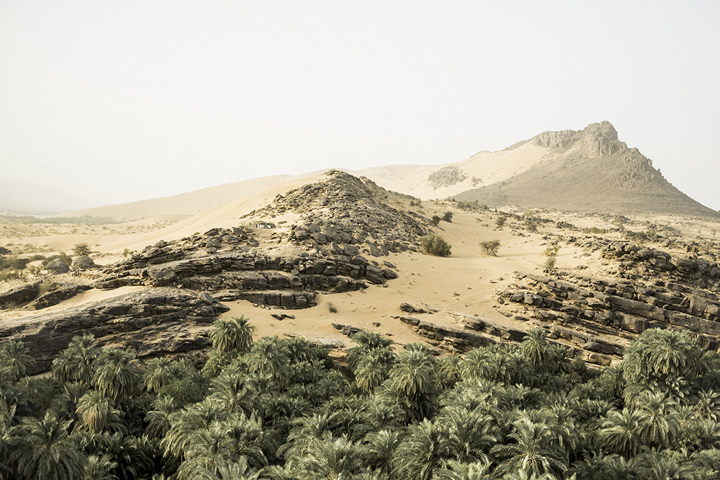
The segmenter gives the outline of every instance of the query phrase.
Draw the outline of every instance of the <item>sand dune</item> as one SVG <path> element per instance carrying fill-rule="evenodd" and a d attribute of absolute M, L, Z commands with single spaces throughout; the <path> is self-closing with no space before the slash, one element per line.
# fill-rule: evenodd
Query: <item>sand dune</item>
<path fill-rule="evenodd" d="M 314 172 L 301 175 L 280 175 L 270 176 L 206 188 L 172 196 L 81 210 L 66 213 L 62 216 L 82 216 L 105 217 L 120 221 L 128 221 L 151 218 L 164 217 L 182 217 L 191 216 L 229 204 L 234 201 L 255 195 L 266 189 L 295 179 L 316 176 L 319 172 Z"/>
<path fill-rule="evenodd" d="M 386 189 L 415 196 L 424 200 L 447 198 L 477 187 L 489 185 L 506 180 L 531 168 L 546 158 L 551 149 L 525 143 L 517 147 L 495 152 L 480 152 L 465 160 L 448 164 L 427 166 L 413 165 L 398 165 L 360 170 L 355 173 L 368 177 Z"/>
<path fill-rule="evenodd" d="M 195 233 L 202 233 L 213 228 L 229 228 L 240 224 L 240 217 L 272 201 L 277 195 L 318 180 L 316 176 L 284 176 L 280 182 L 277 177 L 265 177 L 267 180 L 264 188 L 255 190 L 247 189 L 245 195 L 227 203 L 204 211 L 162 229 L 138 235 L 124 237 L 106 241 L 100 244 L 100 249 L 105 252 L 119 252 L 125 249 L 134 250 L 140 250 L 161 240 L 173 240 L 189 236 Z"/>

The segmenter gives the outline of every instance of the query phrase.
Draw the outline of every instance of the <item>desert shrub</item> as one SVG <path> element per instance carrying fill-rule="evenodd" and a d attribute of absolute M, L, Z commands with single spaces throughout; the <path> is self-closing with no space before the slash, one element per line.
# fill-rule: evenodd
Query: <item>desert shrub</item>
<path fill-rule="evenodd" d="M 77 243 L 73 248 L 73 253 L 77 256 L 90 255 L 91 251 L 91 250 L 87 243 Z"/>
<path fill-rule="evenodd" d="M 9 249 L 5 247 L 0 247 L 0 255 L 8 255 L 12 253 L 13 252 Z"/>
<path fill-rule="evenodd" d="M 63 252 L 60 252 L 60 254 L 54 255 L 47 257 L 42 261 L 42 265 L 45 266 L 52 261 L 56 259 L 58 259 L 65 263 L 69 266 L 72 264 L 72 260 L 70 256 L 69 256 Z"/>
<path fill-rule="evenodd" d="M 501 216 L 497 218 L 496 217 L 495 223 L 498 227 L 502 227 L 506 224 L 507 220 L 507 217 Z"/>
<path fill-rule="evenodd" d="M 39 290 L 40 294 L 48 293 L 49 292 L 56 289 L 57 285 L 53 282 L 49 280 L 45 280 L 39 284 Z"/>
<path fill-rule="evenodd" d="M 433 215 L 432 219 L 431 217 L 431 222 L 435 225 L 437 226 L 441 220 L 441 218 L 437 215 Z"/>
<path fill-rule="evenodd" d="M 444 213 L 442 217 L 442 220 L 447 222 L 450 223 L 452 222 L 452 219 L 454 215 L 452 212 L 448 211 Z"/>
<path fill-rule="evenodd" d="M 31 260 L 27 258 L 19 258 L 14 256 L 12 257 L 0 257 L 0 270 L 23 270 Z"/>
<path fill-rule="evenodd" d="M 641 231 L 627 231 L 626 230 L 625 235 L 627 239 L 638 243 L 644 243 L 648 241 L 649 239 L 648 235 L 645 232 Z"/>
<path fill-rule="evenodd" d="M 547 257 L 555 257 L 559 254 L 560 246 L 556 244 L 551 244 L 553 245 L 550 245 L 545 249 L 544 254 Z"/>
<path fill-rule="evenodd" d="M 545 271 L 549 271 L 554 269 L 556 265 L 556 256 L 549 256 L 546 260 L 544 268 L 545 268 Z"/>
<path fill-rule="evenodd" d="M 437 235 L 429 235 L 421 238 L 421 246 L 423 251 L 431 255 L 440 256 L 445 257 L 451 255 L 451 246 L 441 237 Z"/>
<path fill-rule="evenodd" d="M 493 256 L 497 256 L 498 250 L 501 244 L 499 240 L 493 240 L 489 241 L 481 242 L 480 245 L 482 249 L 485 254 Z"/>
<path fill-rule="evenodd" d="M 328 305 L 328 310 L 332 313 L 337 313 L 338 311 L 337 307 L 332 303 L 330 302 L 326 305 Z"/>

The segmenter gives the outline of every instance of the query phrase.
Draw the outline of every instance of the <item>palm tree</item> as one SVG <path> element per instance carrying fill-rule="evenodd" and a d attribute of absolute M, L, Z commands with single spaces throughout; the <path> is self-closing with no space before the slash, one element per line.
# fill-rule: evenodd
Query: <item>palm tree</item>
<path fill-rule="evenodd" d="M 396 450 L 395 461 L 395 474 L 399 480 L 430 480 L 436 469 L 440 468 L 450 459 L 454 458 L 456 453 L 453 449 L 453 444 L 449 434 L 445 429 L 428 420 L 424 420 L 419 423 L 413 424 L 408 428 L 406 436 Z"/>
<path fill-rule="evenodd" d="M 625 379 L 628 385 L 645 384 L 655 381 L 670 388 L 678 379 L 683 378 L 693 380 L 704 372 L 707 366 L 702 360 L 703 351 L 694 339 L 686 333 L 669 329 L 648 329 L 643 332 L 630 346 L 626 351 L 623 362 L 623 367 Z"/>
<path fill-rule="evenodd" d="M 194 435 L 185 453 L 186 459 L 180 466 L 178 470 L 178 480 L 192 479 L 199 478 L 202 472 L 209 472 L 217 476 L 221 467 L 235 461 L 239 460 L 256 469 L 267 464 L 261 445 L 262 431 L 259 421 L 241 415 L 222 422 L 214 422 L 206 429 L 200 430 Z"/>
<path fill-rule="evenodd" d="M 630 409 L 624 408 L 622 412 L 614 411 L 610 412 L 602 423 L 602 427 L 598 434 L 599 443 L 612 452 L 617 453 L 628 459 L 633 456 L 638 452 L 640 445 L 640 438 L 638 434 L 638 425 L 643 421 L 643 417 L 642 413 L 634 409 Z"/>
<path fill-rule="evenodd" d="M 59 356 L 54 359 L 52 369 L 54 377 L 63 382 L 80 382 L 89 387 L 93 376 L 93 365 L 99 354 L 99 350 L 95 345 L 95 338 L 91 333 L 86 335 L 74 337 L 70 342 L 67 348 L 61 352 Z"/>
<path fill-rule="evenodd" d="M 29 417 L 25 418 L 14 436 L 18 446 L 13 453 L 13 459 L 17 466 L 17 471 L 21 478 L 28 479 L 46 479 L 69 480 L 82 477 L 84 472 L 84 459 L 82 454 L 74 448 L 68 437 L 68 422 L 61 421 L 52 412 L 46 412 L 45 416 L 41 419 Z"/>
<path fill-rule="evenodd" d="M 451 388 L 462 379 L 462 376 L 460 366 L 462 359 L 460 356 L 452 354 L 444 358 L 440 361 L 440 380 L 443 388 Z"/>
<path fill-rule="evenodd" d="M 253 411 L 254 403 L 258 390 L 254 388 L 252 379 L 245 375 L 233 372 L 227 372 L 221 374 L 212 381 L 211 390 L 212 396 L 217 399 L 219 404 L 229 411 L 233 412 L 239 410 L 249 414 Z"/>
<path fill-rule="evenodd" d="M 454 449 L 457 453 L 459 461 L 477 461 L 490 462 L 487 452 L 497 441 L 497 434 L 492 417 L 477 410 L 468 410 L 462 407 L 447 407 L 441 413 L 437 420 L 447 430 Z"/>
<path fill-rule="evenodd" d="M 252 345 L 254 328 L 246 317 L 242 316 L 238 317 L 233 317 L 231 320 L 219 319 L 214 322 L 210 335 L 214 348 L 219 351 L 225 353 L 245 353 L 249 351 Z"/>
<path fill-rule="evenodd" d="M 165 436 L 172 425 L 171 416 L 176 407 L 174 399 L 170 396 L 162 395 L 154 399 L 153 404 L 153 409 L 147 412 L 145 419 L 147 423 L 145 434 L 152 438 L 159 439 Z"/>
<path fill-rule="evenodd" d="M 206 398 L 205 400 L 187 407 L 170 415 L 171 426 L 161 441 L 161 446 L 165 449 L 166 455 L 172 455 L 182 460 L 185 456 L 186 451 L 192 443 L 194 437 L 199 431 L 209 429 L 211 424 L 222 415 L 222 409 L 215 399 L 211 398 Z"/>
<path fill-rule="evenodd" d="M 637 433 L 640 443 L 652 447 L 662 447 L 671 445 L 678 428 L 675 413 L 676 402 L 672 399 L 667 397 L 662 393 L 657 393 L 645 392 L 637 398 L 636 404 L 641 414 L 641 418 L 640 422 L 637 426 Z"/>
<path fill-rule="evenodd" d="M 84 480 L 117 480 L 117 476 L 111 473 L 118 465 L 112 461 L 108 455 L 97 456 L 99 455 L 88 455 L 84 468 Z"/>
<path fill-rule="evenodd" d="M 410 350 L 401 355 L 399 360 L 390 373 L 389 389 L 397 394 L 404 405 L 410 419 L 417 419 L 426 418 L 435 407 L 435 398 L 439 384 L 437 374 L 437 368 L 434 360 L 428 352 L 421 350 Z"/>
<path fill-rule="evenodd" d="M 492 480 L 496 478 L 491 473 L 491 464 L 479 461 L 471 463 L 466 463 L 455 460 L 448 462 L 447 466 L 443 469 L 438 471 L 433 478 L 439 480 Z"/>
<path fill-rule="evenodd" d="M 142 377 L 141 372 L 135 362 L 135 354 L 128 351 L 113 348 L 103 349 L 102 354 L 98 357 L 95 363 L 96 369 L 92 379 L 92 384 L 101 394 L 114 400 L 132 395 L 139 391 L 140 384 Z"/>
<path fill-rule="evenodd" d="M 29 355 L 23 342 L 14 340 L 5 340 L 0 346 L 0 381 L 4 378 L 9 378 L 14 381 L 26 376 L 35 364 L 34 359 Z"/>
<path fill-rule="evenodd" d="M 7 399 L 0 393 L 0 479 L 5 480 L 11 478 L 11 471 L 8 459 L 10 455 L 10 445 L 13 440 L 13 431 L 12 427 L 15 421 L 16 406 L 8 404 Z"/>
<path fill-rule="evenodd" d="M 147 391 L 157 394 L 161 388 L 169 383 L 176 378 L 177 369 L 176 364 L 166 357 L 153 358 L 145 364 L 144 380 L 144 384 Z"/>
<path fill-rule="evenodd" d="M 104 429 L 109 417 L 114 410 L 110 400 L 97 391 L 91 390 L 82 396 L 79 400 L 77 408 L 77 413 L 81 418 L 83 423 L 88 430 L 93 433 L 99 433 Z"/>
<path fill-rule="evenodd" d="M 358 473 L 362 465 L 361 453 L 357 446 L 345 437 L 333 438 L 330 434 L 326 434 L 320 439 L 312 439 L 303 455 L 299 457 L 292 457 L 288 461 L 297 472 L 300 479 L 340 480 L 353 478 L 354 474 Z"/>
<path fill-rule="evenodd" d="M 364 355 L 359 362 L 354 372 L 357 386 L 365 393 L 371 394 L 376 387 L 384 382 L 388 376 L 390 366 L 380 351 L 376 350 Z"/>
<path fill-rule="evenodd" d="M 701 390 L 698 394 L 698 400 L 694 407 L 700 416 L 717 422 L 720 417 L 720 395 L 713 390 Z"/>
<path fill-rule="evenodd" d="M 247 358 L 249 368 L 251 372 L 267 375 L 271 375 L 274 381 L 281 386 L 285 386 L 288 380 L 287 376 L 289 364 L 289 359 L 286 353 L 280 344 L 277 337 L 265 337 L 253 345 L 250 353 Z"/>
<path fill-rule="evenodd" d="M 366 331 L 361 331 L 354 334 L 351 340 L 358 345 L 347 350 L 346 358 L 351 371 L 355 370 L 359 362 L 363 356 L 372 351 L 378 350 L 386 353 L 391 360 L 394 356 L 389 347 L 394 343 L 391 339 L 382 336 L 378 334 Z"/>
<path fill-rule="evenodd" d="M 540 369 L 552 358 L 552 345 L 547 341 L 545 329 L 540 328 L 536 328 L 527 332 L 526 336 L 521 343 L 520 350 L 522 354 L 536 370 Z"/>
<path fill-rule="evenodd" d="M 375 470 L 388 477 L 394 469 L 394 455 L 401 441 L 402 435 L 398 430 L 389 430 L 385 429 L 368 435 L 365 440 L 368 460 L 368 464 Z"/>
<path fill-rule="evenodd" d="M 490 452 L 505 460 L 499 469 L 505 473 L 517 471 L 523 471 L 529 474 L 536 474 L 563 472 L 567 469 L 567 455 L 560 447 L 557 441 L 557 436 L 550 426 L 542 422 L 532 421 L 526 414 L 513 423 L 513 432 L 508 436 L 514 442 L 506 445 L 496 445 Z"/>

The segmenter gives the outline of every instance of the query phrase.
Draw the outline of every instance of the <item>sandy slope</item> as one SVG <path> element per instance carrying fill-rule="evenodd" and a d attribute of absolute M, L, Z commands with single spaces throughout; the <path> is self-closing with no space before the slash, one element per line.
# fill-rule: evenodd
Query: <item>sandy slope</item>
<path fill-rule="evenodd" d="M 317 306 L 309 309 L 288 311 L 276 309 L 258 308 L 245 301 L 226 302 L 231 310 L 225 316 L 246 315 L 256 327 L 256 337 L 271 335 L 298 335 L 332 344 L 350 345 L 350 340 L 333 327 L 332 323 L 350 325 L 390 336 L 397 342 L 403 344 L 424 340 L 409 327 L 391 315 L 409 315 L 400 311 L 400 304 L 405 302 L 418 306 L 425 305 L 438 311 L 433 314 L 412 314 L 437 324 L 462 328 L 461 315 L 477 315 L 489 322 L 501 325 L 528 328 L 523 322 L 505 317 L 497 311 L 497 293 L 513 280 L 513 271 L 519 271 L 539 273 L 546 259 L 544 255 L 545 243 L 540 232 L 531 236 L 521 237 L 513 235 L 507 226 L 502 231 L 495 228 L 493 214 L 469 214 L 456 212 L 453 224 L 442 223 L 443 230 L 439 232 L 452 246 L 452 256 L 444 258 L 409 252 L 391 255 L 387 260 L 398 266 L 400 278 L 388 282 L 387 286 L 371 286 L 363 291 L 322 295 Z M 579 249 L 562 246 L 557 264 L 568 271 L 588 261 Z M 499 239 L 502 245 L 497 258 L 482 254 L 479 242 Z M 295 318 L 280 321 L 272 317 L 272 313 L 293 314 Z M 329 312 L 329 302 L 337 308 L 337 313 Z"/>
<path fill-rule="evenodd" d="M 294 176 L 286 175 L 276 175 L 216 186 L 172 196 L 81 210 L 63 214 L 63 216 L 80 216 L 107 217 L 119 221 L 123 221 L 170 216 L 191 216 L 226 205 L 241 199 L 254 196 L 271 187 L 302 178 L 318 176 L 316 172 Z"/>
<path fill-rule="evenodd" d="M 527 170 L 539 163 L 548 155 L 550 149 L 525 143 L 517 147 L 495 152 L 480 152 L 465 160 L 448 164 L 428 166 L 412 165 L 397 165 L 360 170 L 355 173 L 367 177 L 387 189 L 414 196 L 425 200 L 447 198 L 476 187 L 488 185 L 503 181 Z M 437 172 L 448 168 L 456 168 L 463 180 L 446 186 L 437 186 L 428 177 Z"/>

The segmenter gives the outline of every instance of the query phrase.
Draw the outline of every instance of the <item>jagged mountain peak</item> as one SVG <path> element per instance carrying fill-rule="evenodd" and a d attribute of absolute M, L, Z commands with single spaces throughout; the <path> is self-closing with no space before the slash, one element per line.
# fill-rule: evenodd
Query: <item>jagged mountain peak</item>
<path fill-rule="evenodd" d="M 628 150 L 627 145 L 623 142 L 619 141 L 618 133 L 614 126 L 608 121 L 600 121 L 602 122 L 590 124 L 582 130 L 577 131 L 573 130 L 551 131 L 544 132 L 534 137 L 530 141 L 535 145 L 556 150 L 566 150 L 574 148 L 581 150 L 589 156 L 596 157 L 616 153 L 621 151 Z"/>

